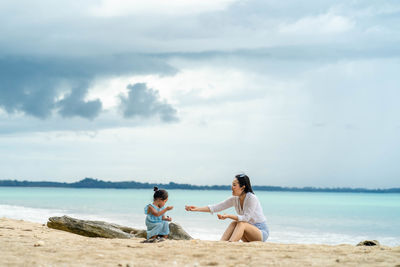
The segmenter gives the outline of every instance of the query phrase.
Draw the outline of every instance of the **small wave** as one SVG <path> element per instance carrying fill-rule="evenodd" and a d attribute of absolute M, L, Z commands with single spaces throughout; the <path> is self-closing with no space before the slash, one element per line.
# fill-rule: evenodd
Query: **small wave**
<path fill-rule="evenodd" d="M 40 223 L 46 223 L 48 218 L 54 216 L 61 216 L 66 212 L 63 210 L 48 209 L 38 208 L 26 207 L 22 206 L 10 205 L 0 205 L 0 217 L 5 217 L 13 219 L 23 220 Z"/>
<path fill-rule="evenodd" d="M 10 205 L 0 204 L 0 217 L 4 217 L 12 219 L 21 220 L 40 223 L 46 223 L 50 217 L 59 216 L 63 216 L 65 215 L 83 220 L 107 221 L 106 222 L 119 224 L 127 226 L 143 228 L 145 224 L 133 223 L 131 222 L 137 222 L 137 219 L 131 220 L 136 216 L 129 216 L 126 218 L 123 216 L 118 216 L 118 214 L 91 214 L 71 212 L 72 211 L 61 209 L 48 209 L 28 207 L 14 205 Z"/>

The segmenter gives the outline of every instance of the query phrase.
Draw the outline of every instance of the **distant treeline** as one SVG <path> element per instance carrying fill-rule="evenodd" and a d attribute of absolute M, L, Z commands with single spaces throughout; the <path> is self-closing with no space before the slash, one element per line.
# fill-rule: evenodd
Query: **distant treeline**
<path fill-rule="evenodd" d="M 167 184 L 145 183 L 132 181 L 118 182 L 104 181 L 91 178 L 86 178 L 80 181 L 71 183 L 53 182 L 40 181 L 42 182 L 29 181 L 5 180 L 0 180 L 0 186 L 17 187 L 51 187 L 74 188 L 97 188 L 128 189 L 147 189 L 152 188 L 155 186 L 165 189 L 174 189 L 197 190 L 230 190 L 231 187 L 226 185 L 214 185 L 210 186 L 206 185 L 202 186 L 201 185 L 181 184 L 171 182 Z M 327 188 L 305 187 L 300 188 L 294 187 L 266 186 L 258 186 L 257 185 L 253 186 L 253 191 L 279 191 L 302 192 L 346 192 L 357 193 L 355 192 L 364 193 L 400 193 L 400 188 L 380 189 L 350 188 Z"/>

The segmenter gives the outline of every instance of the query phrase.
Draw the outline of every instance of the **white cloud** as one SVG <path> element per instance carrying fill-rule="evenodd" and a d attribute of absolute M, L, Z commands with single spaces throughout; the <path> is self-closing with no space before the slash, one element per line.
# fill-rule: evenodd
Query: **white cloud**
<path fill-rule="evenodd" d="M 281 25 L 279 29 L 280 33 L 291 34 L 296 34 L 300 35 L 305 34 L 333 34 L 346 32 L 350 30 L 354 27 L 354 22 L 349 18 L 342 16 L 328 13 L 323 15 L 304 17 L 298 20 L 293 23 L 286 23 Z"/>
<path fill-rule="evenodd" d="M 167 1 L 153 0 L 142 1 L 138 0 L 103 0 L 99 6 L 91 8 L 89 12 L 91 15 L 103 17 L 111 17 L 133 15 L 155 14 L 168 15 L 185 15 L 224 10 L 224 9 L 237 0 L 200 0 L 202 1 L 194 0 L 171 0 Z"/>
<path fill-rule="evenodd" d="M 283 91 L 290 87 L 293 89 L 293 84 L 289 81 L 279 81 L 264 73 L 255 73 L 251 71 L 241 69 L 236 66 L 228 67 L 219 63 L 214 63 L 212 67 L 209 63 L 191 65 L 182 61 L 174 62 L 174 66 L 182 70 L 175 75 L 171 76 L 148 75 L 121 76 L 96 81 L 89 91 L 89 94 L 85 100 L 101 99 L 105 110 L 115 109 L 120 103 L 119 95 L 128 96 L 127 84 L 145 83 L 149 87 L 158 91 L 162 99 L 181 109 L 193 106 L 206 106 L 226 102 L 236 102 L 263 97 L 267 94 L 275 94 L 279 91 Z"/>
<path fill-rule="evenodd" d="M 232 96 L 232 94 L 236 94 L 244 91 L 248 81 L 246 75 L 243 71 L 236 69 L 219 66 L 204 66 L 202 67 L 197 67 L 184 69 L 175 76 L 163 77 L 149 81 L 149 84 L 153 84 L 155 88 L 159 88 L 170 96 L 170 98 L 188 95 L 195 96 L 199 101 L 204 100 Z"/>
<path fill-rule="evenodd" d="M 118 96 L 122 94 L 127 94 L 126 86 L 131 83 L 135 83 L 139 81 L 131 81 L 123 76 L 121 77 L 108 78 L 102 79 L 98 79 L 94 81 L 85 100 L 100 99 L 103 105 L 103 108 L 107 110 L 114 108 L 119 105 L 120 101 Z"/>

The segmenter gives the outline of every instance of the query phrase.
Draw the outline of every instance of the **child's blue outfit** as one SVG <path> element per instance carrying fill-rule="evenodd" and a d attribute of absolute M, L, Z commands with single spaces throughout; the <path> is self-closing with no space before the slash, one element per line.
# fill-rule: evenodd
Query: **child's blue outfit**
<path fill-rule="evenodd" d="M 162 219 L 162 215 L 157 217 L 150 213 L 148 213 L 148 209 L 149 205 L 150 205 L 157 211 L 160 211 L 166 208 L 164 207 L 160 208 L 152 204 L 148 204 L 148 205 L 146 205 L 144 209 L 146 215 L 146 221 L 145 221 L 147 228 L 147 239 L 148 239 L 153 236 L 160 235 L 168 235 L 169 233 L 169 225 L 167 221 L 163 221 Z"/>

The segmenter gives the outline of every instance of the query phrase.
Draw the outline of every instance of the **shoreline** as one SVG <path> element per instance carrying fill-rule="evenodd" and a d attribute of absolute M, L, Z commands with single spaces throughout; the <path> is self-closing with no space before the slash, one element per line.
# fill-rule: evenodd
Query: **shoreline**
<path fill-rule="evenodd" d="M 0 266 L 122 266 L 153 266 L 157 265 L 172 266 L 324 266 L 395 266 L 400 265 L 400 247 L 378 246 L 371 247 L 348 245 L 350 244 L 334 245 L 304 244 L 282 244 L 266 242 L 239 243 L 231 243 L 219 241 L 209 241 L 197 240 L 183 241 L 169 240 L 154 244 L 141 244 L 142 238 L 122 239 L 91 238 L 49 228 L 43 224 L 6 218 L 0 218 L 0 247 L 2 251 L 2 257 L 0 257 Z"/>

